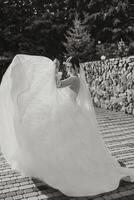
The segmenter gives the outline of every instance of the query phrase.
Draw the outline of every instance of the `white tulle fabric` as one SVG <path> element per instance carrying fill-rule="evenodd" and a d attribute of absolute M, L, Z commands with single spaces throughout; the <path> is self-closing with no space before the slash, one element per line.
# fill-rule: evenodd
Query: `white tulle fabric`
<path fill-rule="evenodd" d="M 85 72 L 81 69 L 80 77 L 80 90 L 78 95 L 68 87 L 64 88 L 57 88 L 55 81 L 55 66 L 53 61 L 45 57 L 24 55 L 16 55 L 3 77 L 0 89 L 0 141 L 1 149 L 5 157 L 13 168 L 28 176 L 34 176 L 44 181 L 53 187 L 58 189 L 68 196 L 88 196 L 106 192 L 116 189 L 118 187 L 120 179 L 127 176 L 130 176 L 130 181 L 134 181 L 134 170 L 120 167 L 117 161 L 111 156 L 102 139 L 98 130 L 97 123 L 94 111 L 86 84 L 84 73 Z"/>

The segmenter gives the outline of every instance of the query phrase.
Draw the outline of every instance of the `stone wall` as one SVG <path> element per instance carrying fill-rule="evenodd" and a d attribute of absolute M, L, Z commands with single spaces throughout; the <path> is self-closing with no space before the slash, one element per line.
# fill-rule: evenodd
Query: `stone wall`
<path fill-rule="evenodd" d="M 97 61 L 85 63 L 82 64 L 84 68 L 85 69 L 87 82 L 89 86 L 93 100 L 93 102 L 95 106 L 107 109 L 113 110 L 120 111 L 130 114 L 134 114 L 134 56 L 129 56 L 131 57 L 127 57 L 110 59 L 102 61 Z"/>

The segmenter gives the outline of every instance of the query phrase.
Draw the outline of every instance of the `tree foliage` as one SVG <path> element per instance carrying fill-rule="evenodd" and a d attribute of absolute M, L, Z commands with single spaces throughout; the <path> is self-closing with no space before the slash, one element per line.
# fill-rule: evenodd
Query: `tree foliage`
<path fill-rule="evenodd" d="M 73 22 L 73 27 L 72 27 L 67 31 L 66 38 L 66 43 L 64 43 L 65 47 L 66 47 L 66 51 L 68 56 L 78 56 L 81 62 L 82 62 L 86 61 L 91 60 L 92 54 L 93 44 L 93 40 L 91 39 L 91 35 L 85 30 L 85 26 L 83 25 L 81 20 L 79 20 L 78 15 L 77 13 L 76 16 Z"/>
<path fill-rule="evenodd" d="M 90 29 L 90 32 L 96 40 L 97 41 L 101 41 L 105 43 L 108 42 L 117 42 L 122 38 L 125 42 L 129 42 L 132 41 L 133 36 L 134 32 L 134 26 L 130 19 L 129 12 L 129 6 L 130 8 L 129 0 L 111 0 L 113 1 L 105 0 L 90 0 L 90 2 L 88 5 L 88 13 L 85 22 L 87 25 L 87 29 Z"/>
<path fill-rule="evenodd" d="M 78 13 L 79 18 L 82 23 L 79 28 L 81 31 L 81 42 L 83 41 L 83 44 L 78 42 L 75 46 L 75 51 L 78 46 L 78 52 L 80 52 L 80 45 L 83 52 L 84 60 L 95 59 L 94 45 L 92 45 L 91 38 L 93 38 L 97 45 L 98 40 L 105 44 L 109 44 L 118 43 L 122 38 L 125 43 L 130 44 L 131 50 L 130 52 L 133 53 L 134 31 L 134 25 L 132 20 L 130 20 L 129 11 L 129 0 L 76 0 L 15 0 L 2 0 L 0 3 L 0 54 L 8 54 L 13 56 L 17 53 L 23 53 L 41 55 L 47 56 L 51 58 L 57 57 L 59 58 L 63 56 L 68 48 L 70 48 L 70 40 L 68 46 L 69 47 L 63 45 L 67 40 L 66 35 L 68 35 L 70 31 L 74 29 L 74 25 L 73 22 L 75 18 L 75 14 Z M 82 37 L 83 32 L 84 37 Z M 84 52 L 88 52 L 87 54 Z M 82 57 L 82 51 L 81 54 Z"/>

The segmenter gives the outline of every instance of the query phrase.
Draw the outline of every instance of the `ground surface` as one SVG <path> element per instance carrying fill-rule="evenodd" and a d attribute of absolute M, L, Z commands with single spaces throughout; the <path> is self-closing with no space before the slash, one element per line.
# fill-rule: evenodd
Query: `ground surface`
<path fill-rule="evenodd" d="M 111 200 L 115 199 L 122 200 L 134 200 L 134 184 L 121 181 L 119 188 L 115 191 L 93 197 L 89 197 L 73 198 L 64 196 L 62 193 L 50 187 L 44 183 L 36 179 L 32 179 L 28 177 L 24 177 L 12 170 L 9 165 L 4 158 L 2 154 L 0 154 L 0 199 L 13 200 L 25 199 L 30 200 L 40 200 L 44 199 L 61 200 L 67 199 L 68 200 L 86 200 L 90 199 L 97 200 Z M 100 130 L 100 134 L 101 133 L 105 141 L 107 146 L 111 152 L 114 157 L 120 161 L 123 161 L 126 165 L 128 167 L 134 168 L 134 116 L 128 115 L 122 113 L 118 113 L 100 109 L 96 109 L 97 118 Z"/>

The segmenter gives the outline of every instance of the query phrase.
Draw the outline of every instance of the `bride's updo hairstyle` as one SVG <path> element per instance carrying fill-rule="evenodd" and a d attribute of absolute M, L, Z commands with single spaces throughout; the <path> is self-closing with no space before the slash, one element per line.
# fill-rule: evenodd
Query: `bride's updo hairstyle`
<path fill-rule="evenodd" d="M 74 57 L 70 56 L 66 61 L 67 66 L 70 62 L 72 68 L 76 71 L 76 69 L 79 74 L 80 68 L 79 60 L 77 56 L 72 56 Z"/>
<path fill-rule="evenodd" d="M 70 58 L 70 63 L 72 64 L 72 68 L 76 71 L 77 70 L 79 74 L 80 70 L 80 65 L 79 60 L 77 56 L 74 56 Z"/>

